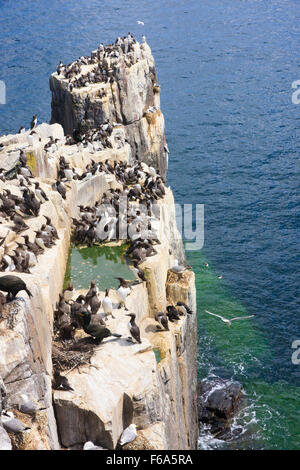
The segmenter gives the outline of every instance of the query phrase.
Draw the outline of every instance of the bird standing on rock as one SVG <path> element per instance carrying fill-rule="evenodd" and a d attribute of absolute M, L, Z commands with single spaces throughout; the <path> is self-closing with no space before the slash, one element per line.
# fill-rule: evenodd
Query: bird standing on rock
<path fill-rule="evenodd" d="M 67 391 L 74 391 L 74 390 L 70 385 L 68 380 L 67 377 L 63 376 L 56 370 L 54 372 L 54 378 L 52 382 L 52 385 L 53 389 Z"/>
<path fill-rule="evenodd" d="M 140 336 L 140 330 L 138 326 L 135 322 L 136 315 L 132 313 L 131 314 L 127 314 L 131 319 L 129 323 L 129 330 L 132 337 L 134 338 L 136 342 L 141 344 L 142 342 Z"/>
<path fill-rule="evenodd" d="M 38 182 L 36 182 L 34 183 L 35 189 L 35 193 L 37 197 L 40 201 L 42 203 L 46 202 L 44 201 L 49 201 L 48 197 L 47 196 L 43 189 L 40 187 Z"/>
<path fill-rule="evenodd" d="M 113 315 L 113 305 L 112 301 L 109 296 L 109 289 L 106 289 L 105 293 L 105 297 L 102 302 L 102 306 L 105 314 L 105 317 L 106 319 L 109 314 L 110 316 L 111 314 L 112 318 L 116 318 Z"/>
<path fill-rule="evenodd" d="M 8 293 L 6 300 L 9 301 L 9 300 L 13 300 L 15 298 L 19 291 L 25 290 L 29 297 L 33 297 L 31 293 L 28 289 L 24 281 L 20 278 L 16 276 L 12 275 L 6 275 L 1 277 L 0 278 L 0 290 Z"/>
<path fill-rule="evenodd" d="M 178 310 L 174 306 L 170 305 L 168 306 L 167 307 L 167 315 L 170 321 L 173 322 L 176 320 L 180 320 L 180 314 Z"/>
<path fill-rule="evenodd" d="M 123 432 L 122 434 L 119 442 L 120 446 L 122 446 L 130 442 L 134 441 L 137 436 L 136 425 L 132 423 L 132 424 L 127 427 Z"/>
<path fill-rule="evenodd" d="M 37 123 L 37 115 L 33 115 L 33 117 L 31 121 L 31 130 L 32 130 L 36 127 Z"/>
<path fill-rule="evenodd" d="M 69 283 L 67 287 L 63 290 L 63 297 L 66 302 L 67 302 L 71 301 L 74 293 L 74 285 L 71 283 Z"/>
<path fill-rule="evenodd" d="M 87 303 L 89 303 L 91 298 L 96 294 L 97 296 L 97 289 L 96 284 L 94 280 L 91 281 L 91 282 L 89 291 L 87 293 L 85 298 Z"/>
<path fill-rule="evenodd" d="M 7 432 L 16 433 L 21 433 L 27 431 L 31 428 L 27 426 L 22 423 L 22 422 L 15 418 L 13 413 L 9 411 L 3 411 L 1 415 L 1 418 L 2 424 L 4 428 Z"/>
<path fill-rule="evenodd" d="M 184 315 L 188 314 L 192 315 L 193 313 L 193 312 L 188 306 L 188 305 L 181 301 L 178 301 L 176 305 L 176 306 L 180 308 L 176 310 L 183 312 L 181 313 Z"/>
<path fill-rule="evenodd" d="M 134 268 L 133 266 L 132 270 L 137 278 L 141 280 L 142 282 L 146 282 L 146 279 L 144 271 L 139 268 L 138 265 L 137 261 L 135 261 L 133 262 Z"/>
<path fill-rule="evenodd" d="M 84 317 L 84 321 L 83 328 L 86 333 L 91 336 L 95 339 L 96 344 L 100 344 L 104 338 L 112 336 L 119 338 L 123 336 L 115 333 L 112 333 L 109 329 L 102 325 L 98 324 L 91 324 L 91 315 L 88 311 L 79 314 Z"/>
<path fill-rule="evenodd" d="M 122 305 L 124 305 L 125 310 L 128 310 L 125 303 L 126 299 L 129 294 L 131 290 L 131 289 L 128 282 L 122 278 L 120 277 L 116 277 L 116 279 L 118 279 L 120 283 L 120 285 L 118 289 L 117 288 L 117 292 L 120 304 L 119 308 L 121 308 Z"/>
<path fill-rule="evenodd" d="M 25 394 L 21 394 L 18 406 L 20 412 L 25 414 L 32 415 L 34 416 L 39 409 L 39 406 L 34 401 L 30 400 L 28 396 Z"/>
<path fill-rule="evenodd" d="M 178 260 L 176 259 L 175 258 L 173 267 L 171 269 L 173 273 L 181 275 L 182 274 L 188 269 L 192 269 L 191 268 L 190 266 L 183 266 L 178 264 Z"/>
<path fill-rule="evenodd" d="M 90 298 L 89 303 L 91 311 L 91 312 L 93 315 L 97 314 L 98 311 L 101 305 L 101 302 L 99 298 L 98 297 L 96 292 L 94 292 L 92 297 Z"/>
<path fill-rule="evenodd" d="M 155 316 L 155 320 L 162 325 L 165 330 L 169 331 L 168 320 L 167 314 L 166 316 L 164 312 L 158 312 Z M 159 328 L 161 327 L 157 326 L 158 329 L 161 329 Z"/>

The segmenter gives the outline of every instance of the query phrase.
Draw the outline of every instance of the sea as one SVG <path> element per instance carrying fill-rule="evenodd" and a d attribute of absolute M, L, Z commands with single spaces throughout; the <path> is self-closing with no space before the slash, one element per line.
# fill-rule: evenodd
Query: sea
<path fill-rule="evenodd" d="M 300 366 L 296 346 L 300 336 L 299 287 L 299 258 L 300 106 L 296 88 L 300 85 L 300 19 L 299 0 L 85 0 L 38 0 L 0 1 L 0 80 L 6 85 L 6 104 L 0 104 L 0 134 L 16 133 L 21 125 L 29 126 L 33 114 L 37 114 L 39 123 L 50 120 L 51 102 L 48 80 L 60 60 L 66 63 L 95 49 L 100 42 L 109 43 L 131 31 L 139 40 L 145 35 L 155 57 L 159 82 L 161 86 L 161 107 L 165 117 L 169 156 L 168 184 L 173 188 L 177 204 L 204 204 L 204 243 L 201 249 L 187 251 L 187 259 L 196 272 L 198 329 L 198 379 L 219 377 L 241 381 L 244 387 L 245 403 L 233 421 L 234 436 L 227 441 L 214 438 L 205 428 L 201 428 L 198 449 L 300 449 Z M 233 322 L 230 329 L 219 319 L 208 314 L 206 310 L 228 317 L 254 315 L 251 319 Z"/>

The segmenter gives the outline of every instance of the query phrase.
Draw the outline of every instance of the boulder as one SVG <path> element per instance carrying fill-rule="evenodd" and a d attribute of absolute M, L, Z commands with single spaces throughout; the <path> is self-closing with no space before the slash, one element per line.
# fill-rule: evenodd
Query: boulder
<path fill-rule="evenodd" d="M 242 385 L 238 382 L 224 380 L 219 378 L 216 378 L 212 380 L 204 380 L 198 384 L 198 413 L 199 423 L 207 424 L 211 426 L 210 431 L 220 439 L 227 439 L 230 435 L 230 421 L 239 408 L 242 397 Z"/>

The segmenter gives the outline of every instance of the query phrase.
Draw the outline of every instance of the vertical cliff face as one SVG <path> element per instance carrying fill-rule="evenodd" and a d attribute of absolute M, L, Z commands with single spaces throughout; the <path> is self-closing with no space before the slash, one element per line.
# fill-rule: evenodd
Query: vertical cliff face
<path fill-rule="evenodd" d="M 132 306 L 133 311 L 138 310 L 138 318 L 144 334 L 153 346 L 160 358 L 159 362 L 155 364 L 152 352 L 144 351 L 142 357 L 153 358 L 147 367 L 152 368 L 152 377 L 147 386 L 142 381 L 142 391 L 133 393 L 140 388 L 139 382 L 143 367 L 135 356 L 131 376 L 137 376 L 138 382 L 132 378 L 132 384 L 126 383 L 126 396 L 132 404 L 134 420 L 154 444 L 160 448 L 180 449 L 195 448 L 197 439 L 196 387 L 197 383 L 196 364 L 197 350 L 197 336 L 196 315 L 186 317 L 177 325 L 172 325 L 170 332 L 158 333 L 153 318 L 158 311 L 165 311 L 168 304 L 176 305 L 179 300 L 187 302 L 196 313 L 194 276 L 189 274 L 179 280 L 170 275 L 170 269 L 176 257 L 182 263 L 185 258 L 182 240 L 177 229 L 174 202 L 172 192 L 168 189 L 161 203 L 161 225 L 160 244 L 156 248 L 158 255 L 148 258 L 141 266 L 147 277 L 147 290 L 136 296 Z M 107 83 L 90 83 L 86 77 L 81 83 L 85 86 L 75 87 L 70 91 L 68 84 L 69 80 L 60 74 L 54 73 L 49 80 L 52 93 L 52 121 L 61 123 L 67 133 L 94 128 L 108 121 L 124 131 L 126 140 L 130 146 L 129 162 L 141 161 L 156 168 L 162 176 L 166 178 L 168 158 L 163 115 L 160 109 L 160 88 L 157 82 L 155 63 L 147 43 L 140 44 L 134 41 L 130 51 L 115 46 L 113 53 L 108 47 L 108 52 L 98 50 L 93 52 L 94 63 L 82 67 L 81 76 L 87 77 L 98 62 L 110 78 Z M 124 414 L 124 396 L 123 400 L 119 398 L 110 412 L 120 417 L 114 421 L 110 413 L 108 421 L 113 423 L 110 436 L 113 444 L 123 425 L 121 418 Z M 108 429 L 102 416 L 108 413 L 107 409 L 96 411 L 104 429 Z M 65 446 L 78 441 L 80 437 L 65 435 Z M 68 416 L 73 414 L 74 402 L 70 401 L 61 408 L 70 409 Z M 153 429 L 160 435 L 161 443 L 153 442 Z M 98 371 L 93 373 L 103 384 L 104 376 Z M 119 362 L 119 353 L 114 345 L 115 358 Z M 81 388 L 86 391 L 89 387 L 86 382 Z M 60 393 L 58 399 L 59 405 L 64 398 Z M 110 356 L 111 370 L 115 370 Z M 89 396 L 94 397 L 94 388 Z M 120 390 L 117 397 L 123 397 Z M 112 389 L 109 393 L 116 393 Z"/>
<path fill-rule="evenodd" d="M 118 47 L 118 56 L 108 55 L 101 51 L 93 51 L 92 56 L 94 63 L 82 66 L 80 75 L 76 74 L 76 78 L 95 72 L 95 64 L 99 63 L 109 78 L 108 83 L 102 82 L 92 83 L 86 78 L 84 87 L 70 89 L 68 85 L 69 80 L 62 74 L 55 73 L 50 76 L 50 87 L 52 94 L 52 112 L 51 123 L 60 123 L 63 127 L 66 134 L 72 135 L 76 131 L 85 131 L 96 127 L 108 121 L 124 127 L 125 135 L 131 147 L 130 161 L 140 160 L 157 168 L 160 174 L 165 178 L 167 169 L 168 156 L 164 128 L 164 120 L 160 109 L 160 88 L 157 82 L 155 64 L 150 48 L 146 42 L 142 44 L 136 42 L 131 45 L 130 51 Z"/>
<path fill-rule="evenodd" d="M 26 296 L 6 305 L 0 320 L 0 373 L 6 389 L 9 408 L 17 410 L 20 393 L 28 393 L 39 404 L 40 410 L 36 421 L 30 420 L 31 431 L 19 441 L 10 436 L 14 448 L 31 449 L 82 448 L 84 442 L 91 440 L 109 449 L 115 448 L 123 429 L 133 421 L 137 426 L 138 438 L 127 448 L 140 449 L 196 449 L 198 431 L 196 405 L 197 377 L 196 367 L 197 347 L 196 303 L 194 274 L 189 270 L 179 277 L 171 271 L 175 258 L 182 262 L 185 258 L 182 240 L 177 228 L 173 195 L 169 187 L 160 201 L 159 242 L 155 247 L 157 254 L 148 258 L 139 266 L 144 270 L 147 281 L 133 287 L 126 303 L 129 310 L 135 313 L 141 332 L 142 344 L 128 344 L 127 311 L 118 309 L 116 319 L 109 318 L 106 325 L 123 336 L 118 340 L 106 339 L 96 348 L 90 362 L 67 372 L 74 391 L 51 391 L 52 365 L 53 313 L 63 285 L 71 233 L 71 217 L 79 217 L 78 205 L 93 206 L 107 190 L 120 187 L 114 174 L 98 173 L 88 178 L 69 181 L 65 201 L 54 188 L 61 156 L 81 175 L 91 162 L 120 161 L 131 163 L 139 160 L 150 164 L 165 174 L 167 165 L 163 116 L 159 108 L 159 88 L 156 82 L 155 64 L 148 45 L 135 43 L 131 52 L 125 50 L 119 67 L 98 51 L 92 54 L 103 62 L 112 79 L 109 83 L 99 83 L 69 91 L 67 80 L 54 73 L 50 79 L 52 94 L 52 125 L 42 124 L 35 129 L 35 134 L 26 133 L 0 138 L 0 166 L 8 171 L 14 166 L 23 150 L 35 181 L 39 182 L 50 200 L 41 205 L 39 216 L 25 219 L 29 228 L 22 235 L 10 230 L 10 221 L 0 218 L 0 236 L 6 238 L 0 252 L 2 258 L 6 249 L 13 249 L 26 232 L 32 242 L 35 237 L 34 230 L 38 230 L 45 221 L 43 215 L 49 215 L 59 234 L 59 240 L 38 257 L 38 264 L 31 269 L 29 274 L 20 274 L 34 295 L 30 299 Z M 108 146 L 96 150 L 87 145 L 67 145 L 61 123 L 66 133 L 83 128 L 92 128 L 106 121 L 114 123 Z M 180 321 L 169 323 L 170 331 L 159 331 L 154 316 L 159 311 L 165 311 L 167 305 L 175 305 L 179 300 L 188 304 L 194 313 L 179 317 Z M 0 190 L 9 189 L 13 194 L 21 195 L 18 180 L 12 179 L 9 183 L 0 181 Z M 3 429 L 0 424 L 0 445 L 10 445 L 2 436 Z M 54 142 L 50 150 L 44 148 L 51 137 Z M 87 65 L 82 67 L 85 74 L 93 65 Z M 111 291 L 112 299 L 117 302 L 116 292 Z M 96 93 L 106 87 L 106 95 L 102 93 Z M 98 295 L 103 299 L 104 291 Z"/>

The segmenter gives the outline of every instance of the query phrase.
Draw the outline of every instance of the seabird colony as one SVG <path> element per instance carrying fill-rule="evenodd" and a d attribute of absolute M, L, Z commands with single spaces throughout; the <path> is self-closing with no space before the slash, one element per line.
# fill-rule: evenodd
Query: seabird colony
<path fill-rule="evenodd" d="M 138 160 L 131 165 L 123 161 L 113 161 L 109 159 L 99 162 L 95 156 L 83 171 L 74 168 L 65 156 L 71 153 L 65 152 L 59 159 L 56 179 L 51 187 L 65 200 L 70 189 L 69 182 L 73 181 L 84 182 L 96 175 L 113 176 L 119 187 L 107 190 L 93 207 L 79 205 L 79 216 L 73 219 L 73 239 L 76 244 L 92 246 L 121 238 L 129 244 L 126 254 L 137 281 L 128 281 L 118 276 L 119 286 L 116 292 L 118 302 L 114 304 L 110 294 L 110 288 L 106 290 L 104 300 L 100 301 L 96 284 L 92 281 L 88 293 L 77 295 L 71 283 L 60 295 L 56 306 L 54 328 L 54 334 L 64 343 L 76 343 L 76 331 L 81 328 L 97 346 L 107 337 L 121 338 L 120 334 L 111 331 L 105 324 L 109 316 L 114 318 L 114 312 L 122 307 L 127 311 L 126 300 L 135 284 L 146 282 L 146 275 L 139 265 L 149 257 L 157 254 L 155 247 L 159 243 L 160 210 L 158 202 L 165 197 L 165 181 L 154 168 Z M 0 169 L 0 223 L 7 225 L 7 233 L 0 241 L 3 253 L 0 262 L 0 269 L 3 273 L 28 273 L 38 263 L 38 257 L 53 246 L 58 239 L 57 230 L 48 216 L 43 214 L 44 219 L 35 233 L 34 239 L 28 231 L 30 219 L 39 217 L 40 207 L 48 201 L 46 186 L 35 180 L 27 163 L 25 148 L 37 140 L 42 141 L 36 130 L 38 116 L 34 115 L 27 135 L 28 143 L 17 148 L 18 160 L 15 166 L 9 170 Z M 115 71 L 123 60 L 126 67 L 131 67 L 138 59 L 135 53 L 136 38 L 130 34 L 107 46 L 100 44 L 90 57 L 84 56 L 65 66 L 61 61 L 57 68 L 57 74 L 66 81 L 69 92 L 98 83 L 112 83 L 115 79 Z M 62 146 L 75 146 L 77 152 L 86 151 L 92 154 L 112 147 L 112 136 L 115 124 L 107 121 L 94 129 L 83 128 L 61 139 L 49 137 L 43 148 L 46 159 L 53 159 Z M 6 298 L 0 293 L 0 316 L 4 304 L 14 299 L 19 291 L 26 290 L 28 297 L 32 295 L 23 280 L 11 274 L 0 277 L 0 290 L 8 293 Z M 169 322 L 177 322 L 182 315 L 189 315 L 193 313 L 184 302 L 178 302 L 176 306 L 168 304 L 166 312 L 156 312 L 157 331 L 169 331 Z M 29 429 L 16 419 L 13 413 L 3 409 L 1 419 L 4 428 L 12 432 L 24 432 Z M 134 343 L 142 343 L 141 333 L 134 313 L 128 312 L 130 319 L 128 326 L 129 340 Z M 74 392 L 67 378 L 54 368 L 53 389 Z M 22 413 L 35 414 L 39 407 L 28 397 L 22 394 L 19 409 Z M 176 260 L 171 271 L 180 278 L 188 266 L 180 266 Z M 125 435 L 128 430 L 136 436 L 135 425 L 131 424 L 122 436 L 121 444 L 131 441 Z M 8 235 L 12 230 L 18 236 L 13 243 L 7 244 Z M 2 183 L 8 182 L 17 189 L 13 192 L 4 188 Z M 99 98 L 105 96 L 105 90 L 99 90 Z M 154 113 L 157 108 L 151 107 L 146 111 Z M 0 143 L 0 152 L 5 151 L 5 145 Z M 18 133 L 27 133 L 23 125 Z M 102 305 L 103 314 L 98 313 Z M 85 449 L 92 448 L 90 442 Z M 142 49 L 146 41 L 143 37 Z M 115 134 L 115 142 L 120 138 Z M 155 82 L 154 87 L 160 87 Z"/>

